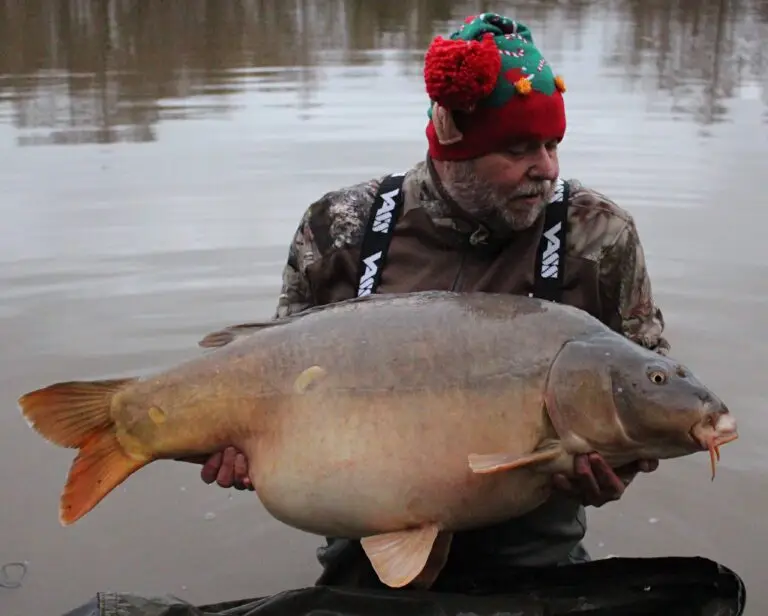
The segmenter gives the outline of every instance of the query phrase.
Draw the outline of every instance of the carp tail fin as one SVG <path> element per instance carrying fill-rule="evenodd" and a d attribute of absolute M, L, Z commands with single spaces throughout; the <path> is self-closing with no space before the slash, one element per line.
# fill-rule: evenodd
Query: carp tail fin
<path fill-rule="evenodd" d="M 80 449 L 70 469 L 60 500 L 59 521 L 64 526 L 72 524 L 91 510 L 111 491 L 133 473 L 146 464 L 148 460 L 134 459 L 127 454 L 118 440 L 115 425 L 111 416 L 111 403 L 114 395 L 135 379 L 128 378 L 85 382 L 72 381 L 59 383 L 24 394 L 18 401 L 22 414 L 31 427 L 45 439 L 62 447 Z"/>

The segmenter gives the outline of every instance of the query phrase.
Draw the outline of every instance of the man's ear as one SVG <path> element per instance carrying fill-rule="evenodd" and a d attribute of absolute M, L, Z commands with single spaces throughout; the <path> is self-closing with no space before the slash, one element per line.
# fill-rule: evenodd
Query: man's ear
<path fill-rule="evenodd" d="M 432 119 L 440 145 L 449 145 L 463 140 L 463 135 L 458 129 L 455 123 L 451 111 L 434 102 L 432 105 Z"/>

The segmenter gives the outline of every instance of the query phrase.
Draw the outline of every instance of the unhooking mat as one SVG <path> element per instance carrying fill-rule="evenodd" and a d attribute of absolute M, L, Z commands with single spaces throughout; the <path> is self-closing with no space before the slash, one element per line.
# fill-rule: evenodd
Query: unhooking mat
<path fill-rule="evenodd" d="M 702 558 L 668 557 L 664 558 L 612 558 L 564 567 L 499 571 L 452 580 L 450 591 L 422 591 L 399 589 L 370 589 L 318 586 L 290 590 L 266 597 L 248 598 L 210 605 L 193 605 L 172 596 L 150 597 L 118 592 L 99 592 L 87 602 L 63 615 L 68 616 L 555 616 L 567 615 L 596 616 L 738 616 L 744 613 L 746 596 L 744 584 L 737 574 L 716 562 Z"/>

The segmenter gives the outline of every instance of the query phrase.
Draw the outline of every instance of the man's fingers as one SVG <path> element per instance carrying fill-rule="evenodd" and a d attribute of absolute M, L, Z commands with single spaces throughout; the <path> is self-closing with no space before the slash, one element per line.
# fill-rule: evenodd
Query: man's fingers
<path fill-rule="evenodd" d="M 240 453 L 232 446 L 210 456 L 205 463 L 201 471 L 201 478 L 208 485 L 215 481 L 220 487 L 229 488 L 233 487 L 239 490 L 254 490 L 248 475 L 248 462 L 244 454 Z"/>
<path fill-rule="evenodd" d="M 237 453 L 235 457 L 234 468 L 235 475 L 240 479 L 244 478 L 247 474 L 248 470 L 246 461 L 245 456 L 241 453 Z"/>
<path fill-rule="evenodd" d="M 589 501 L 596 499 L 600 496 L 600 489 L 591 468 L 590 461 L 587 456 L 577 456 L 575 463 L 575 471 L 578 481 L 581 486 L 581 491 Z"/>
<path fill-rule="evenodd" d="M 222 452 L 218 452 L 210 457 L 201 470 L 201 478 L 206 484 L 210 484 L 215 481 L 222 461 Z"/>
<path fill-rule="evenodd" d="M 241 453 L 237 453 L 234 462 L 234 475 L 235 487 L 239 490 L 243 490 L 248 488 L 249 483 L 247 462 L 245 456 Z"/>
<path fill-rule="evenodd" d="M 638 466 L 641 472 L 649 473 L 654 471 L 658 468 L 659 464 L 659 459 L 650 459 L 648 460 L 640 460 Z"/>
<path fill-rule="evenodd" d="M 599 456 L 591 456 L 590 458 L 592 471 L 600 488 L 600 492 L 618 497 L 622 494 L 625 488 L 625 484 L 620 477 L 616 475 L 609 465 Z M 603 494 L 604 498 L 607 495 Z"/>
<path fill-rule="evenodd" d="M 554 486 L 559 490 L 576 497 L 584 504 L 598 507 L 608 502 L 617 500 L 621 497 L 632 478 L 638 471 L 651 472 L 658 467 L 658 460 L 644 460 L 627 465 L 621 469 L 614 470 L 598 453 L 588 455 L 576 455 L 574 463 L 574 477 L 568 477 L 563 474 L 557 474 L 553 476 Z M 626 472 L 627 478 L 621 477 Z"/>
<path fill-rule="evenodd" d="M 232 487 L 235 479 L 234 474 L 234 467 L 236 452 L 233 447 L 227 447 L 223 453 L 223 459 L 216 480 L 219 486 L 226 488 Z"/>

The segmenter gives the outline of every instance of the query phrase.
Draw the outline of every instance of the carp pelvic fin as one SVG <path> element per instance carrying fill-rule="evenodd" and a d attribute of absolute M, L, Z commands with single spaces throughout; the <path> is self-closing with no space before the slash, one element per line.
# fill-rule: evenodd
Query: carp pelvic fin
<path fill-rule="evenodd" d="M 508 471 L 524 467 L 534 467 L 554 461 L 563 455 L 567 455 L 559 441 L 538 448 L 531 454 L 524 456 L 503 453 L 485 454 L 470 454 L 468 458 L 470 468 L 474 474 L 485 474 Z"/>
<path fill-rule="evenodd" d="M 47 440 L 63 447 L 80 449 L 71 467 L 60 501 L 59 521 L 64 526 L 71 524 L 90 511 L 113 489 L 149 461 L 136 460 L 127 455 L 118 441 L 110 411 L 112 396 L 135 379 L 115 379 L 87 382 L 68 382 L 58 383 L 23 395 L 18 400 L 22 413 L 32 428 Z"/>
<path fill-rule="evenodd" d="M 400 588 L 411 584 L 421 587 L 430 587 L 446 563 L 453 533 L 441 532 L 435 524 L 418 528 L 366 537 L 361 540 L 361 544 L 379 579 L 389 587 Z"/>
<path fill-rule="evenodd" d="M 436 538 L 426 564 L 417 577 L 413 579 L 410 585 L 414 588 L 429 589 L 437 578 L 446 564 L 450 550 L 453 536 L 453 532 L 444 531 L 440 531 Z"/>

